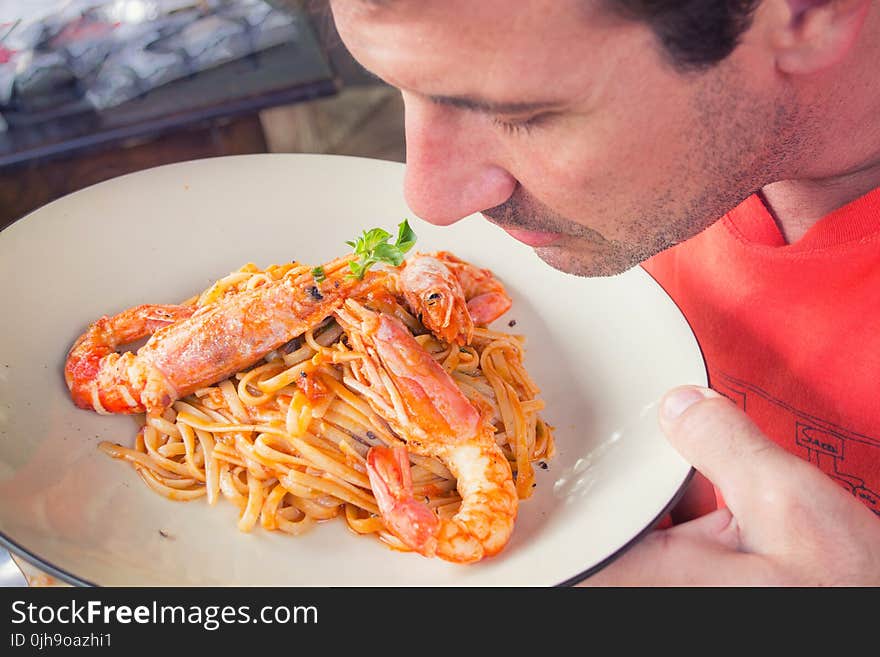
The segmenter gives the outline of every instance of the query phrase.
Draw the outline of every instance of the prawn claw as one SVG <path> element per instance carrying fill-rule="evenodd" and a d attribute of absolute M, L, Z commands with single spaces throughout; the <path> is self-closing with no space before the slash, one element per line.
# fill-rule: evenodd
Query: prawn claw
<path fill-rule="evenodd" d="M 422 555 L 430 558 L 436 554 L 439 529 L 439 519 L 428 506 L 417 501 L 413 496 L 409 462 L 407 450 L 401 446 L 393 448 L 373 446 L 367 454 L 367 472 L 379 509 L 390 531 Z"/>

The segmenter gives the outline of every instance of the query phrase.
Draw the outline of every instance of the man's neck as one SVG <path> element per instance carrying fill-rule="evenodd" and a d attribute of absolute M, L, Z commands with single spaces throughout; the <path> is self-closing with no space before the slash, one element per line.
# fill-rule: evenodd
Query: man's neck
<path fill-rule="evenodd" d="M 765 202 L 787 243 L 791 244 L 796 242 L 816 223 L 828 214 L 875 189 L 880 187 L 880 161 L 869 164 L 861 169 L 831 178 L 812 180 L 790 180 L 775 182 L 764 187 L 761 192 Z"/>

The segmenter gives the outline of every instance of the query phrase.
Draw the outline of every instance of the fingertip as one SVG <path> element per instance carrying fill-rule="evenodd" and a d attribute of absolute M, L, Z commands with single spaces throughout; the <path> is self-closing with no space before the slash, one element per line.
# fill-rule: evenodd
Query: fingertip
<path fill-rule="evenodd" d="M 660 410 L 661 418 L 667 422 L 672 422 L 678 419 L 685 411 L 696 403 L 703 400 L 713 398 L 717 398 L 721 396 L 712 389 L 700 386 L 688 385 L 675 388 L 666 393 L 661 401 Z"/>

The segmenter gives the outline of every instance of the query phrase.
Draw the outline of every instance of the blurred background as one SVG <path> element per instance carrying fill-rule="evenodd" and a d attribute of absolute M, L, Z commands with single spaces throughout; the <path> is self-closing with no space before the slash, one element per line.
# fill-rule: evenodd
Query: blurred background
<path fill-rule="evenodd" d="M 271 152 L 335 153 L 404 161 L 403 104 L 398 93 L 366 73 L 351 58 L 338 38 L 323 2 L 288 0 L 0 0 L 0 229 L 51 200 L 109 178 L 168 163 L 215 156 Z"/>

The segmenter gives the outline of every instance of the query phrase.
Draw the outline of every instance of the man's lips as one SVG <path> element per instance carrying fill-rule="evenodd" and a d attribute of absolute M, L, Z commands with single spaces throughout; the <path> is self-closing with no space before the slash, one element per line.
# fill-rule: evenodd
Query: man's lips
<path fill-rule="evenodd" d="M 560 233 L 539 232 L 505 228 L 502 227 L 507 233 L 519 241 L 533 247 L 540 247 L 549 245 L 556 241 L 561 237 Z"/>
<path fill-rule="evenodd" d="M 503 230 L 516 239 L 530 246 L 535 247 L 547 246 L 556 241 L 564 235 L 561 233 L 532 231 L 510 227 L 488 215 L 483 214 L 483 217 Z"/>

